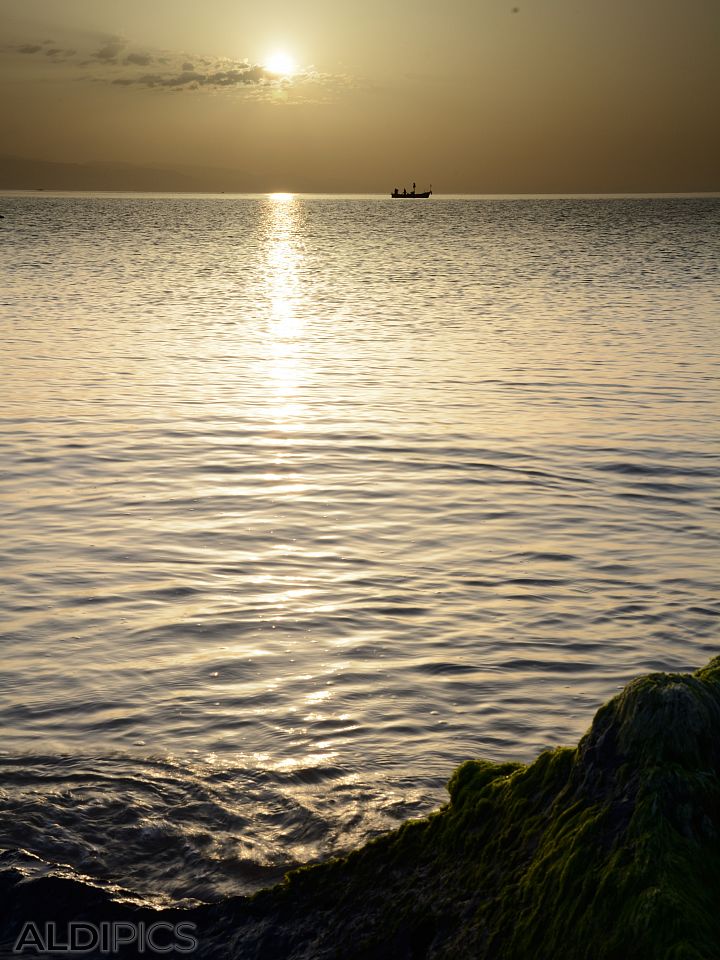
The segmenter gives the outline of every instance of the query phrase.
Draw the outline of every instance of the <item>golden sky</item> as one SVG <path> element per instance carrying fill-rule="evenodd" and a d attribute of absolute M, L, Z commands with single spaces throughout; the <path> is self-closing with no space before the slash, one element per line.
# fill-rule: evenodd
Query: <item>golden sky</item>
<path fill-rule="evenodd" d="M 437 193 L 720 191 L 720 0 L 446 0 L 442 2 L 302 0 L 1 0 L 0 5 L 0 155 L 58 163 L 120 163 L 171 168 L 206 190 L 386 191 L 397 184 L 433 185 Z"/>

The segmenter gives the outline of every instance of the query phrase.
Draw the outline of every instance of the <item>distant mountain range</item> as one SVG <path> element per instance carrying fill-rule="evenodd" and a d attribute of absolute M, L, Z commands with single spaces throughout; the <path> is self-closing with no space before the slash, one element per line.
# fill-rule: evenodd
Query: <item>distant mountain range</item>
<path fill-rule="evenodd" d="M 349 190 L 378 192 L 378 180 L 372 172 L 365 178 L 350 184 L 340 171 L 333 177 L 322 171 L 293 172 L 292 182 L 284 182 L 267 171 L 249 172 L 245 169 L 195 166 L 176 164 L 169 166 L 158 164 L 139 165 L 112 161 L 97 161 L 78 163 L 48 161 L 0 154 L 0 189 L 91 191 L 256 193 L 280 191 L 301 192 L 345 192 Z M 640 176 L 629 176 L 606 179 L 591 171 L 562 171 L 516 182 L 511 172 L 489 176 L 485 180 L 482 192 L 488 194 L 532 194 L 671 193 L 681 191 L 718 192 L 717 172 L 708 161 L 699 165 L 693 177 L 673 177 L 647 170 Z M 446 184 L 443 192 L 474 193 L 472 184 Z"/>
<path fill-rule="evenodd" d="M 98 161 L 83 163 L 54 162 L 14 156 L 0 156 L 0 189 L 51 190 L 91 190 L 169 192 L 200 192 L 205 191 L 250 192 L 263 190 L 259 178 L 242 172 L 217 168 L 173 168 L 156 165 L 142 166 L 124 163 Z"/>

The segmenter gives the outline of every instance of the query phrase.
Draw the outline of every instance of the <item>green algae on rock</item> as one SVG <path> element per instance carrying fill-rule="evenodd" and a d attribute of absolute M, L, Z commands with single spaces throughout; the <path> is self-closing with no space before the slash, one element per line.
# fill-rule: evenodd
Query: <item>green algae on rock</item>
<path fill-rule="evenodd" d="M 561 748 L 543 753 L 530 765 L 469 760 L 456 771 L 449 783 L 450 803 L 426 819 L 411 822 L 343 858 L 292 872 L 281 886 L 236 903 L 232 934 L 233 956 L 304 958 L 456 958 L 626 960 L 630 957 L 652 960 L 710 960 L 720 955 L 720 656 L 694 675 L 653 674 L 634 681 L 598 711 L 591 727 L 575 749 Z"/>

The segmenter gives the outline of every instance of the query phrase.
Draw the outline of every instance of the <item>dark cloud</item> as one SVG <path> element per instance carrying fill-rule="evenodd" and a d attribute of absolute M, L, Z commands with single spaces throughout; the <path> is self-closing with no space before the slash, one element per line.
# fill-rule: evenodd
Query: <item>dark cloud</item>
<path fill-rule="evenodd" d="M 163 86 L 172 87 L 190 86 L 196 83 L 203 75 L 190 71 L 186 71 L 176 75 L 170 75 L 161 73 L 145 74 L 139 76 L 129 77 L 117 78 L 112 81 L 113 84 L 126 86 L 133 85 L 145 86 L 150 88 Z"/>
<path fill-rule="evenodd" d="M 61 48 L 50 48 L 45 50 L 45 55 L 49 57 L 55 57 L 60 54 L 66 52 Z"/>
<path fill-rule="evenodd" d="M 154 58 L 146 54 L 130 53 L 124 59 L 124 64 L 129 65 L 147 66 L 153 63 Z"/>
<path fill-rule="evenodd" d="M 33 44 L 25 44 L 15 47 L 19 52 L 23 54 L 33 54 L 37 53 L 43 49 L 42 46 Z"/>
<path fill-rule="evenodd" d="M 185 70 L 194 70 L 194 64 L 191 62 L 184 62 L 182 65 L 182 69 Z"/>
<path fill-rule="evenodd" d="M 220 88 L 261 85 L 270 82 L 270 77 L 262 67 L 243 64 L 238 67 L 207 72 L 202 72 L 192 69 L 186 69 L 176 73 L 155 73 L 145 74 L 135 77 L 125 77 L 113 79 L 113 84 L 126 86 L 137 85 L 152 88 L 160 87 L 178 89 L 196 89 L 201 87 Z"/>

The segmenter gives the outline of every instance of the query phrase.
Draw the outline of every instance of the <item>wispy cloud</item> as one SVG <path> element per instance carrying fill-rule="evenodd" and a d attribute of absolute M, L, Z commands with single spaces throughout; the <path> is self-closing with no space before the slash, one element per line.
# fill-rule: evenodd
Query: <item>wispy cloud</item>
<path fill-rule="evenodd" d="M 74 49 L 66 49 L 56 45 L 52 39 L 48 39 L 40 43 L 24 43 L 7 46 L 3 49 L 25 55 L 41 55 L 46 57 L 57 63 L 66 61 L 76 55 L 77 51 Z"/>
<path fill-rule="evenodd" d="M 170 70 L 147 73 L 136 76 L 115 78 L 112 83 L 116 85 L 136 85 L 148 87 L 160 87 L 198 89 L 202 87 L 218 88 L 271 85 L 277 82 L 277 78 L 261 67 L 246 62 L 224 69 L 213 69 L 206 71 L 199 71 L 190 64 L 188 68 L 183 64 L 184 69 L 176 73 Z"/>
<path fill-rule="evenodd" d="M 152 63 L 154 58 L 148 54 L 136 53 L 129 53 L 124 59 L 124 64 L 129 65 L 147 66 Z"/>
<path fill-rule="evenodd" d="M 162 50 L 137 50 L 122 36 L 100 38 L 84 51 L 59 47 L 51 39 L 38 43 L 23 43 L 4 48 L 29 57 L 43 57 L 45 62 L 69 64 L 76 68 L 76 79 L 122 87 L 131 87 L 162 91 L 236 91 L 242 95 L 276 100 L 280 91 L 285 99 L 308 99 L 310 87 L 328 94 L 333 90 L 349 85 L 349 78 L 317 72 L 312 66 L 300 69 L 291 76 L 280 76 L 246 59 L 210 58 Z"/>
<path fill-rule="evenodd" d="M 121 38 L 109 38 L 109 40 L 95 52 L 93 59 L 99 62 L 115 63 L 119 54 L 126 47 L 126 42 Z"/>

